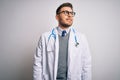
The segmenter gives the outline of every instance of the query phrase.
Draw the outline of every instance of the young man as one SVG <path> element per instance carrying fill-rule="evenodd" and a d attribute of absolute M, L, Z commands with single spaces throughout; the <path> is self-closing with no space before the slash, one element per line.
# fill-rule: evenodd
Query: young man
<path fill-rule="evenodd" d="M 76 30 L 72 27 L 73 21 L 74 15 L 75 17 L 75 12 L 73 11 L 73 7 L 71 3 L 64 3 L 58 7 L 56 11 L 56 18 L 58 22 L 58 27 L 53 28 L 50 32 L 47 32 L 41 35 L 39 42 L 38 41 L 37 51 L 35 55 L 35 59 L 33 69 L 33 76 L 34 80 L 91 80 L 91 57 L 88 46 L 87 41 L 84 35 L 80 33 L 76 32 Z"/>

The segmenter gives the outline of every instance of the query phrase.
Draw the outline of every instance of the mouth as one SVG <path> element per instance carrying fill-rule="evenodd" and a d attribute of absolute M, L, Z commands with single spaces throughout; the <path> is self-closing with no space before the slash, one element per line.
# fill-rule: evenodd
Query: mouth
<path fill-rule="evenodd" d="M 68 21 L 72 22 L 72 19 L 65 19 Z"/>
<path fill-rule="evenodd" d="M 66 20 L 68 24 L 72 24 L 72 19 L 66 19 Z"/>

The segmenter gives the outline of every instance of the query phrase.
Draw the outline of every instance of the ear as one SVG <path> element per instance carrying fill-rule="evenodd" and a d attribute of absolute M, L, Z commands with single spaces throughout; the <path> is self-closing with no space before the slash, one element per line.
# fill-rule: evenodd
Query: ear
<path fill-rule="evenodd" d="M 59 15 L 56 15 L 56 20 L 59 20 Z"/>

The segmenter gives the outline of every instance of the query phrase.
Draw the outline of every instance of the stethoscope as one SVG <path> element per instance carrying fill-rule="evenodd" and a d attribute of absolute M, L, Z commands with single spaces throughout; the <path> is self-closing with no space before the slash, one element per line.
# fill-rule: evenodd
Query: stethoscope
<path fill-rule="evenodd" d="M 48 43 L 51 37 L 52 37 L 56 40 L 55 28 L 53 28 L 51 33 L 48 38 Z M 77 40 L 76 33 L 75 35 L 75 30 L 72 28 L 71 28 L 74 34 L 75 46 L 77 47 L 79 44 Z"/>

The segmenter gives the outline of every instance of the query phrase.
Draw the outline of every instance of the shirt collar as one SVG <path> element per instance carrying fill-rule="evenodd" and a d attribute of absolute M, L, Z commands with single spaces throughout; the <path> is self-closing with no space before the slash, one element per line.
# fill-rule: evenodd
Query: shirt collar
<path fill-rule="evenodd" d="M 62 31 L 65 30 L 59 27 L 57 27 L 58 33 L 61 37 L 62 33 Z M 70 27 L 66 29 L 65 28 L 66 34 L 68 34 L 71 28 Z"/>

